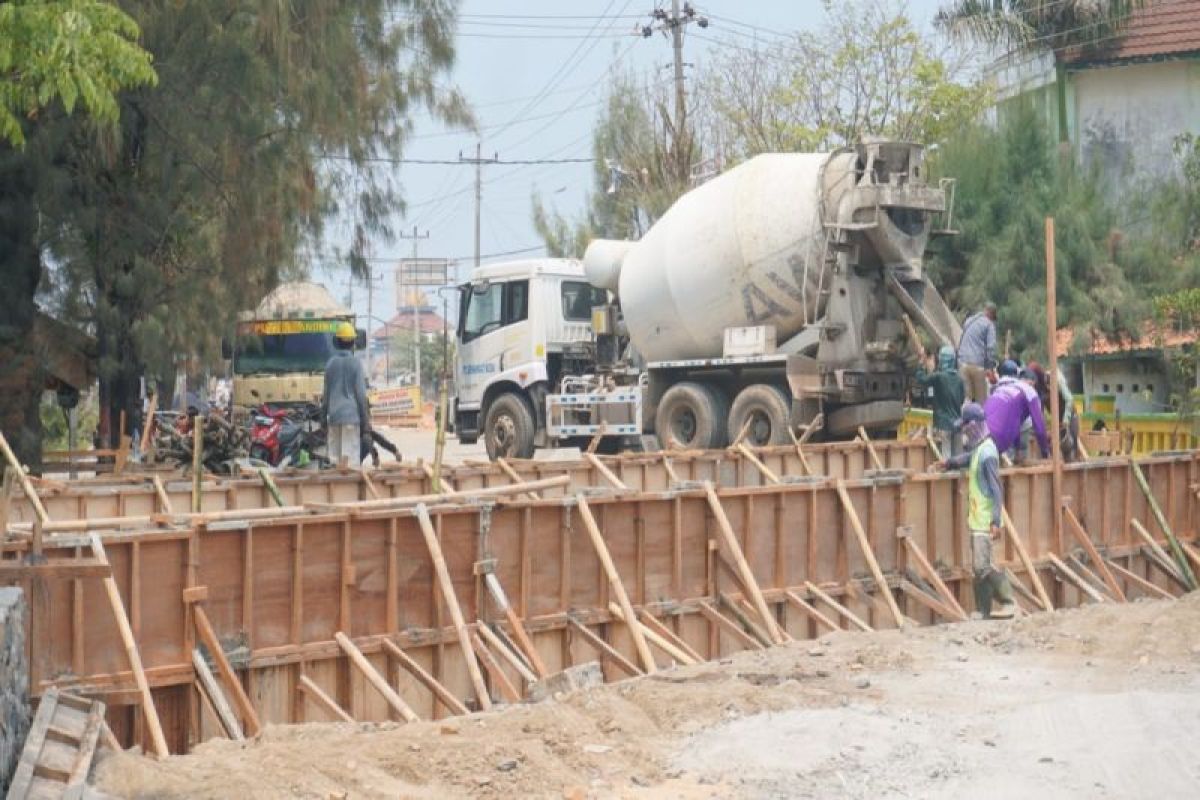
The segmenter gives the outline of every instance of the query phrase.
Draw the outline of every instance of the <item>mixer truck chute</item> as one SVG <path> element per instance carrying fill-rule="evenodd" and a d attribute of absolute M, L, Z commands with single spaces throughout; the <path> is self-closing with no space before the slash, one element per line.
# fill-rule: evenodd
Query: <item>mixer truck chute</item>
<path fill-rule="evenodd" d="M 769 154 L 758 156 L 683 195 L 638 242 L 594 240 L 582 261 L 548 260 L 484 267 L 463 287 L 456 417 L 460 438 L 485 435 L 490 455 L 528 456 L 536 446 L 602 433 L 620 437 L 654 432 L 663 445 L 721 447 L 745 428 L 749 442 L 761 444 L 789 442 L 788 427 L 810 423 L 822 413 L 827 434 L 840 437 L 858 429 L 891 430 L 901 421 L 906 380 L 905 314 L 940 342 L 957 342 L 959 326 L 924 273 L 923 252 L 947 204 L 946 189 L 926 184 L 921 146 L 900 142 L 874 141 L 830 154 Z M 468 329 L 484 285 L 497 298 L 490 344 Z M 579 308 L 567 308 L 566 291 L 584 276 L 593 291 L 585 298 L 594 304 L 588 325 Z M 502 301 L 510 291 L 523 292 L 528 308 L 520 321 Z M 522 289 L 492 288 L 495 283 L 523 285 Z"/>

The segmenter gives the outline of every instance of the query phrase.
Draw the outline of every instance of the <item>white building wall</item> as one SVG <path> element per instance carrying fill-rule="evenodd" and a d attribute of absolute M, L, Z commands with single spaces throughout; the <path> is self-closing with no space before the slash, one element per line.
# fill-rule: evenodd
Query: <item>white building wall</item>
<path fill-rule="evenodd" d="M 1071 73 L 1073 113 L 1072 139 L 1082 164 L 1091 164 L 1099 160 L 1107 174 L 1126 178 L 1161 177 L 1177 169 L 1172 147 L 1176 136 L 1185 132 L 1200 133 L 1200 61 L 1176 60 L 1171 61 L 1090 68 Z"/>
<path fill-rule="evenodd" d="M 1167 410 L 1168 392 L 1168 380 L 1160 361 L 1154 358 L 1130 358 L 1124 359 L 1088 359 L 1083 362 L 1084 393 L 1088 396 L 1105 395 L 1114 397 L 1116 411 L 1123 413 L 1160 413 Z"/>

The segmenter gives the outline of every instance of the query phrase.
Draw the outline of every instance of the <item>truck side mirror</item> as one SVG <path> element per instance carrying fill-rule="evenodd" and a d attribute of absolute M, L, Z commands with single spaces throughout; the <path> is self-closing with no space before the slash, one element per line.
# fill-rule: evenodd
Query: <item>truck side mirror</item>
<path fill-rule="evenodd" d="M 362 350 L 366 349 L 367 345 L 367 340 L 366 331 L 363 329 L 356 329 L 355 349 Z"/>
<path fill-rule="evenodd" d="M 226 338 L 222 338 L 221 343 L 221 356 L 223 360 L 231 360 L 233 357 L 233 347 L 231 342 Z"/>

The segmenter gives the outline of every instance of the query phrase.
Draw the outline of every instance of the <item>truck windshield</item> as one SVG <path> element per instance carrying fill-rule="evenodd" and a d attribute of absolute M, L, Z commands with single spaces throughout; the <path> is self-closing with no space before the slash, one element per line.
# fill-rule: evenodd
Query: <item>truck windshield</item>
<path fill-rule="evenodd" d="M 299 372 L 322 372 L 334 351 L 333 331 L 339 320 L 290 321 L 253 322 L 240 325 L 233 365 L 235 374 L 275 374 Z"/>
<path fill-rule="evenodd" d="M 589 283 L 574 281 L 564 281 L 561 286 L 562 311 L 564 319 L 572 321 L 589 321 L 591 317 L 591 311 L 594 306 L 604 305 L 607 301 L 607 294 L 604 290 L 593 287 Z"/>

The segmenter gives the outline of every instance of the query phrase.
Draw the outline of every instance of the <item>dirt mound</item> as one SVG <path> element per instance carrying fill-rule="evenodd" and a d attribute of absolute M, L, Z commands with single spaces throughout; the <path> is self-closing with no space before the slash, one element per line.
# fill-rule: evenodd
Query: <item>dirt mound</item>
<path fill-rule="evenodd" d="M 1045 765 L 1084 761 L 1085 750 L 1056 751 L 1063 741 L 1089 742 L 1088 734 L 1107 729 L 1106 745 L 1090 744 L 1117 766 L 1156 752 L 1170 756 L 1160 738 L 1195 739 L 1200 703 L 1187 704 L 1200 664 L 1200 595 L 1181 600 L 1107 604 L 1004 622 L 981 622 L 871 634 L 841 633 L 570 694 L 557 701 L 423 724 L 273 726 L 250 742 L 209 741 L 190 754 L 158 762 L 131 754 L 108 757 L 98 767 L 100 788 L 117 796 L 242 798 L 441 797 L 690 797 L 851 795 L 990 796 L 992 783 L 970 781 L 970 775 L 1005 775 L 1011 763 L 1023 778 L 1009 785 L 1043 796 L 1136 796 L 1142 790 L 1102 763 L 1097 767 L 1105 792 L 1075 779 L 1076 771 Z M 1144 784 L 1170 794 L 1181 771 L 1165 770 L 1163 782 Z"/>

